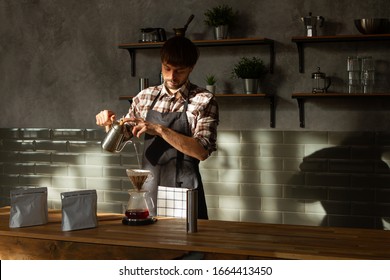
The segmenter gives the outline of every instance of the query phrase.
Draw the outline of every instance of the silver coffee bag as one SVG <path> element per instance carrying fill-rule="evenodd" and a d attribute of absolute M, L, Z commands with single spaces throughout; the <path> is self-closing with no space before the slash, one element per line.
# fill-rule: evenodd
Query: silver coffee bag
<path fill-rule="evenodd" d="M 74 191 L 61 193 L 62 209 L 62 231 L 67 231 L 83 229 L 89 228 L 93 228 L 97 226 L 97 195 L 96 190 L 84 190 L 80 191 Z"/>
<path fill-rule="evenodd" d="M 24 188 L 20 188 L 16 189 L 10 191 L 10 198 L 11 204 L 9 226 L 10 228 L 14 228 L 32 226 L 46 224 L 48 221 L 47 189 L 46 187 L 45 187 L 28 187 Z"/>

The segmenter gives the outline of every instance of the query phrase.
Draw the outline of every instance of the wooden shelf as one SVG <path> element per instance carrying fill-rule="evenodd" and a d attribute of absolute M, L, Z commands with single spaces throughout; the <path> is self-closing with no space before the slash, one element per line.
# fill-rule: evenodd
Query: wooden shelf
<path fill-rule="evenodd" d="M 237 93 L 226 93 L 222 94 L 216 93 L 215 96 L 218 97 L 243 97 L 247 98 L 256 97 L 269 97 L 269 95 L 262 93 L 255 94 Z"/>
<path fill-rule="evenodd" d="M 270 59 L 269 67 L 270 73 L 273 73 L 274 69 L 275 54 L 274 49 L 274 41 L 270 39 L 266 38 L 238 38 L 236 39 L 210 40 L 194 40 L 193 42 L 196 46 L 201 47 L 215 47 L 234 46 L 257 45 L 266 45 L 269 47 Z M 153 42 L 149 43 L 127 43 L 117 45 L 121 49 L 125 49 L 129 52 L 131 61 L 131 76 L 135 76 L 135 62 L 136 50 L 149 49 L 158 49 L 163 46 L 164 42 Z"/>
<path fill-rule="evenodd" d="M 131 103 L 132 102 L 132 98 L 135 96 L 119 96 L 119 100 L 127 100 Z"/>
<path fill-rule="evenodd" d="M 313 37 L 299 36 L 292 37 L 292 42 L 296 43 L 298 49 L 299 61 L 299 72 L 302 73 L 304 72 L 304 44 L 322 43 L 343 42 L 362 42 L 379 41 L 383 41 L 390 40 L 390 34 L 374 34 L 372 35 L 347 35 L 325 36 L 317 36 Z"/>
<path fill-rule="evenodd" d="M 269 99 L 270 107 L 270 127 L 274 128 L 275 126 L 275 110 L 276 112 L 275 96 L 273 95 L 266 94 L 262 93 L 254 94 L 238 94 L 234 93 L 230 94 L 218 94 L 218 93 L 214 95 L 217 98 L 267 98 Z M 119 96 L 119 100 L 127 100 L 131 103 L 134 96 Z"/>
<path fill-rule="evenodd" d="M 361 97 L 365 98 L 386 97 L 390 97 L 390 93 L 293 93 L 292 96 L 294 98 L 345 98 L 352 98 Z"/>
<path fill-rule="evenodd" d="M 329 98 L 352 99 L 367 99 L 386 98 L 390 98 L 390 93 L 293 93 L 292 98 L 297 100 L 299 111 L 299 115 L 300 127 L 305 127 L 305 126 L 304 103 L 305 99 L 320 99 Z"/>

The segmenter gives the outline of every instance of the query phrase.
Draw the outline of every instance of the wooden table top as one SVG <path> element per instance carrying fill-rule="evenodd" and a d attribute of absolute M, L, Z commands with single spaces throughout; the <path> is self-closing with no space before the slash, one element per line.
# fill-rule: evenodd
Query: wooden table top
<path fill-rule="evenodd" d="M 65 232 L 61 231 L 61 211 L 49 211 L 49 223 L 45 225 L 12 229 L 8 227 L 9 217 L 9 207 L 0 209 L 0 236 L 8 237 L 38 239 L 52 241 L 61 241 L 118 246 L 166 250 L 191 251 L 229 256 L 240 256 L 244 258 L 261 259 L 379 259 L 390 259 L 390 232 L 382 230 L 290 225 L 270 224 L 224 221 L 204 220 L 198 220 L 198 233 L 186 233 L 186 223 L 185 219 L 160 218 L 155 224 L 140 226 L 126 226 L 121 224 L 122 214 L 98 214 L 99 223 L 97 228 Z"/>

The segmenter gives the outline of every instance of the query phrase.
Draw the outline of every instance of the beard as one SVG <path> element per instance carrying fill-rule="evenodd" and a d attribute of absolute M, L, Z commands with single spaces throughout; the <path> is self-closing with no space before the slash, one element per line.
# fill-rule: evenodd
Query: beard
<path fill-rule="evenodd" d="M 186 82 L 178 82 L 170 80 L 164 80 L 164 85 L 169 89 L 173 90 L 177 90 L 181 88 L 184 84 Z"/>

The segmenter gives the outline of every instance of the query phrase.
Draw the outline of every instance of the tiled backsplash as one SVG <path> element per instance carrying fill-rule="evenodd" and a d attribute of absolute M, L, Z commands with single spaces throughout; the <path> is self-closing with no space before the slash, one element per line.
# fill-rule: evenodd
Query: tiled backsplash
<path fill-rule="evenodd" d="M 377 228 L 388 228 L 390 220 L 390 133 L 372 132 L 278 131 L 273 130 L 233 131 L 219 131 L 218 140 L 218 150 L 207 160 L 201 163 L 201 168 L 209 211 L 210 219 L 274 223 Z M 127 145 L 121 153 L 113 154 L 101 151 L 100 142 L 105 136 L 104 131 L 91 129 L 3 128 L 0 132 L 0 206 L 9 205 L 9 189 L 19 186 L 48 186 L 49 207 L 60 209 L 60 192 L 83 189 L 96 189 L 98 194 L 98 211 L 122 213 L 123 206 L 127 203 L 130 184 L 124 169 L 139 167 L 137 154 L 142 148 L 142 143 L 137 141 L 136 150 L 133 145 Z"/>

